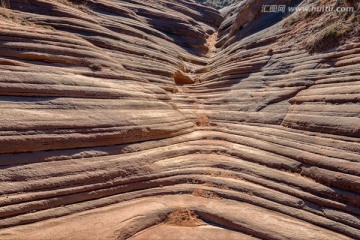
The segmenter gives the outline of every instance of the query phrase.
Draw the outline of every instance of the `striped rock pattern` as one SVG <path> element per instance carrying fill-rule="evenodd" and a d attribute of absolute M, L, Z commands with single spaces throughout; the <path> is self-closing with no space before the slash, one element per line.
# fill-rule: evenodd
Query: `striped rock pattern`
<path fill-rule="evenodd" d="M 309 239 L 360 239 L 360 43 L 358 35 L 354 34 L 330 51 L 311 53 L 305 47 L 310 38 L 321 30 L 330 14 L 318 14 L 304 19 L 299 12 L 289 16 L 260 13 L 261 5 L 275 2 L 268 0 L 246 0 L 219 11 L 188 0 L 91 0 L 86 2 L 61 0 L 11 0 L 11 9 L 0 8 L 0 238 L 8 240 L 85 239 Z M 278 4 L 305 5 L 312 1 L 279 0 Z M 295 17 L 297 22 L 289 24 L 289 19 Z M 335 1 L 318 1 L 331 5 Z"/>

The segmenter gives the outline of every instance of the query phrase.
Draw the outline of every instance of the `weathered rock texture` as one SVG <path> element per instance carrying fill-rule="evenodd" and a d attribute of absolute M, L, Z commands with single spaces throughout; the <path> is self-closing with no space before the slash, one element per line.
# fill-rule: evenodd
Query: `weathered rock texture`
<path fill-rule="evenodd" d="M 219 9 L 223 8 L 230 5 L 235 4 L 243 0 L 197 0 L 195 1 L 206 5 L 209 6 Z"/>
<path fill-rule="evenodd" d="M 294 1 L 246 0 L 220 12 L 192 1 L 148 0 L 89 0 L 85 6 L 81 1 L 51 0 L 10 0 L 11 10 L 1 8 L 0 29 L 0 238 L 8 240 L 87 239 L 360 239 L 360 44 L 357 24 L 359 12 L 347 16 L 335 13 L 313 14 L 294 13 L 290 16 L 260 13 L 261 4 L 335 4 L 335 1 Z M 321 31 L 335 20 L 340 19 L 335 29 L 343 31 L 339 42 L 320 51 L 310 52 L 308 46 L 318 43 Z"/>

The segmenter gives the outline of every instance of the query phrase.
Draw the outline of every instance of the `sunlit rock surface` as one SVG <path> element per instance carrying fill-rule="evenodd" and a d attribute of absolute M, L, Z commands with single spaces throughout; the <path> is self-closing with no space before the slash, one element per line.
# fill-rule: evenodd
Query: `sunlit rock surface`
<path fill-rule="evenodd" d="M 261 5 L 277 1 L 246 0 L 219 11 L 188 0 L 116 0 L 89 0 L 86 5 L 80 1 L 52 0 L 12 0 L 10 9 L 0 7 L 0 238 L 8 240 L 85 239 L 303 239 L 360 239 L 360 44 L 358 31 L 352 23 L 359 15 L 340 16 L 342 29 L 349 28 L 347 35 L 331 48 L 318 52 L 309 52 L 309 45 L 314 43 L 335 13 L 313 14 L 295 13 L 291 15 L 261 13 Z M 279 0 L 280 5 L 332 4 L 336 1 L 293 1 Z"/>

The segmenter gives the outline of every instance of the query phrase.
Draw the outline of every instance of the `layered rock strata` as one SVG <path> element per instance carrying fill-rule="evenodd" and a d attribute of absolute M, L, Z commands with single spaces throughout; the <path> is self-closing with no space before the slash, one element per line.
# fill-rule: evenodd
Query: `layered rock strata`
<path fill-rule="evenodd" d="M 348 28 L 360 15 L 358 11 L 347 16 L 331 13 L 305 15 L 299 12 L 290 15 L 261 13 L 261 6 L 275 2 L 246 0 L 219 11 L 188 0 L 131 0 L 127 1 L 91 0 L 86 2 L 61 0 L 12 0 L 9 8 L 0 8 L 0 239 L 13 239 L 223 239 L 360 239 L 360 44 L 358 32 L 353 26 L 335 47 L 312 53 L 308 48 L 336 16 Z M 277 1 L 282 4 L 306 6 L 313 4 L 336 4 L 335 1 Z"/>

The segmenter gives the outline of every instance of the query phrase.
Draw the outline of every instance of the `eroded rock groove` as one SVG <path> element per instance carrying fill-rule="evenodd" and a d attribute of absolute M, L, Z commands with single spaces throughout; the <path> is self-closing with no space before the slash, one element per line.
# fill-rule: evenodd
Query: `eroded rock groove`
<path fill-rule="evenodd" d="M 280 15 L 261 13 L 261 6 L 273 2 L 248 0 L 217 10 L 189 0 L 129 0 L 125 1 L 97 0 L 82 1 L 54 0 L 11 0 L 9 5 L 0 9 L 0 239 L 13 239 L 212 239 L 360 239 L 360 48 L 358 22 L 360 18 L 358 5 L 354 5 L 356 12 L 343 15 L 336 13 L 310 14 L 297 13 Z M 338 40 L 334 44 L 311 46 L 319 43 L 333 21 L 328 19 L 335 19 Z M 331 0 L 314 2 L 283 0 L 279 4 L 307 6 L 340 3 Z"/>

